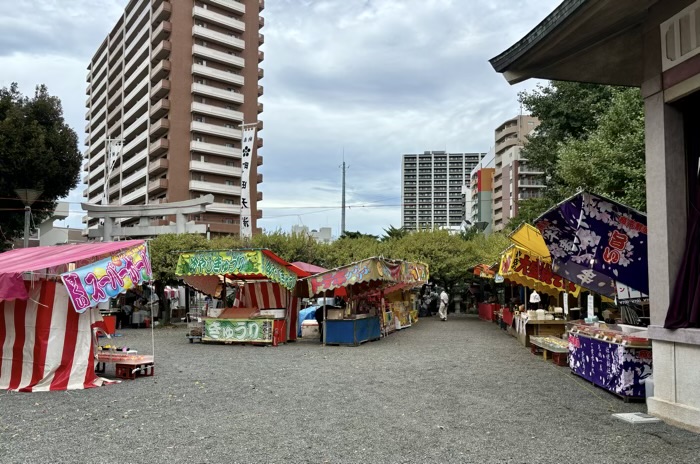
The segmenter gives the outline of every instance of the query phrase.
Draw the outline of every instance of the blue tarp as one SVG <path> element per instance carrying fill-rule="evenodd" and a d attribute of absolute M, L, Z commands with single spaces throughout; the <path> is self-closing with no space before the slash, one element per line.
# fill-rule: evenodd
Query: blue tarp
<path fill-rule="evenodd" d="M 302 337 L 302 332 L 301 328 L 303 321 L 308 320 L 316 320 L 315 317 L 316 309 L 320 307 L 317 306 L 311 306 L 300 310 L 299 314 L 298 323 L 298 337 Z"/>

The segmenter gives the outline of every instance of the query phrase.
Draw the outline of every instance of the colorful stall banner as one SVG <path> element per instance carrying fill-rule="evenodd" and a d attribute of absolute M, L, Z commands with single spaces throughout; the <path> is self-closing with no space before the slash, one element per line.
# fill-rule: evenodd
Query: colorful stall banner
<path fill-rule="evenodd" d="M 293 272 L 270 258 L 261 250 L 225 250 L 221 251 L 207 251 L 184 253 L 180 255 L 176 269 L 176 276 L 228 275 L 234 275 L 242 277 L 265 278 L 277 283 L 291 291 L 295 286 L 297 281 L 297 275 Z"/>
<path fill-rule="evenodd" d="M 204 319 L 204 329 L 203 340 L 208 341 L 231 342 L 255 342 L 268 343 L 273 341 L 273 319 Z"/>
<path fill-rule="evenodd" d="M 648 265 L 646 216 L 628 207 L 593 194 L 584 192 L 576 195 L 547 212 L 535 221 L 536 226 L 541 232 L 552 258 L 555 272 L 596 293 L 613 298 L 617 294 L 616 281 L 648 295 Z"/>
<path fill-rule="evenodd" d="M 397 282 L 396 277 L 392 277 L 392 271 L 384 260 L 379 258 L 371 258 L 343 267 L 318 274 L 308 278 L 309 291 L 311 295 L 316 295 L 323 292 L 360 283 L 375 281 Z"/>
<path fill-rule="evenodd" d="M 512 281 L 539 291 L 543 291 L 556 296 L 561 292 L 569 292 L 576 298 L 580 291 L 580 287 L 574 283 L 566 280 L 553 272 L 552 265 L 537 258 L 530 255 L 528 251 L 516 247 L 512 247 L 502 254 L 499 272 L 499 274 Z"/>
<path fill-rule="evenodd" d="M 101 302 L 105 302 L 123 292 L 141 284 L 146 281 L 150 281 L 152 277 L 152 270 L 147 245 L 144 243 L 117 254 L 72 271 L 61 274 L 61 278 L 67 290 L 74 307 L 78 313 L 82 313 Z"/>
<path fill-rule="evenodd" d="M 251 188 L 250 173 L 252 164 L 256 125 L 244 126 L 242 133 L 241 176 L 241 189 L 240 200 L 241 204 L 240 223 L 240 237 L 246 239 L 252 238 L 252 218 L 251 195 Z"/>

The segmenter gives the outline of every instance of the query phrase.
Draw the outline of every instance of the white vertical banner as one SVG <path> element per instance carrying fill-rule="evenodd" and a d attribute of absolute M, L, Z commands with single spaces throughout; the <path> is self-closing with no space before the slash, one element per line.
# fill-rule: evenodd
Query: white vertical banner
<path fill-rule="evenodd" d="M 252 163 L 252 155 L 257 124 L 243 125 L 242 138 L 242 151 L 241 174 L 241 197 L 240 202 L 241 206 L 240 223 L 240 238 L 252 238 L 252 214 L 250 192 L 250 171 Z"/>

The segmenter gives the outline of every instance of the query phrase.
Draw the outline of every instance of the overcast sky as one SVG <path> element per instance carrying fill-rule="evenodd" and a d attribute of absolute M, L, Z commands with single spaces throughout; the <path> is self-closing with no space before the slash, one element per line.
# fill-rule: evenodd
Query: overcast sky
<path fill-rule="evenodd" d="M 377 234 L 391 225 L 400 226 L 400 155 L 433 150 L 485 152 L 492 148 L 494 127 L 519 112 L 517 92 L 534 87 L 535 81 L 512 87 L 488 64 L 488 60 L 513 44 L 553 10 L 560 0 L 279 0 L 268 0 L 263 15 L 265 19 L 264 70 L 264 129 L 259 135 L 264 138 L 263 201 L 259 205 L 264 211 L 263 228 L 289 230 L 294 223 L 314 228 L 330 226 L 336 236 L 340 227 L 341 171 L 343 152 L 347 163 L 347 229 Z M 66 119 L 84 141 L 86 70 L 89 60 L 125 7 L 128 0 L 0 0 L 0 87 L 17 81 L 23 94 L 31 94 L 35 85 L 44 82 L 62 101 Z M 82 185 L 69 197 L 73 214 L 68 223 L 79 228 Z"/>

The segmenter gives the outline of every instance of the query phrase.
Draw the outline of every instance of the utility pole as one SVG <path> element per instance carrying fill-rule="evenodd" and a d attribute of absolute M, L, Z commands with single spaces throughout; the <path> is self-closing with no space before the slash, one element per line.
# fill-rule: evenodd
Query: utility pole
<path fill-rule="evenodd" d="M 341 228 L 340 235 L 342 236 L 346 229 L 346 223 L 345 219 L 346 209 L 346 185 L 345 181 L 346 173 L 346 164 L 344 158 L 344 147 L 343 150 L 343 161 L 341 166 L 342 170 L 342 199 L 341 222 Z"/>

